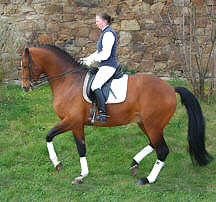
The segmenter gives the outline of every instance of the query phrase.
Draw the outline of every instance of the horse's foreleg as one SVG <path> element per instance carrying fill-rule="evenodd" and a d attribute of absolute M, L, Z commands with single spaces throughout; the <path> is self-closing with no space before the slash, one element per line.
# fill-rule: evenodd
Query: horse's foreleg
<path fill-rule="evenodd" d="M 58 125 L 57 126 L 51 129 L 48 133 L 46 137 L 47 145 L 48 150 L 50 159 L 57 170 L 60 171 L 62 167 L 62 165 L 60 161 L 59 162 L 56 154 L 56 153 L 54 149 L 53 143 L 52 141 L 55 136 L 64 132 L 66 131 L 64 130 Z"/>
<path fill-rule="evenodd" d="M 83 178 L 87 176 L 88 176 L 88 166 L 86 156 L 86 150 L 85 141 L 84 132 L 84 128 L 80 129 L 77 129 L 73 130 L 74 137 L 76 144 L 77 148 L 80 158 L 81 169 L 81 173 L 80 176 L 76 177 L 72 182 L 72 184 L 79 184 L 83 182 Z"/>
<path fill-rule="evenodd" d="M 164 162 L 169 152 L 168 146 L 167 145 L 163 137 L 162 137 L 160 141 L 155 145 L 156 155 L 157 153 L 157 159 L 154 165 L 152 170 L 147 178 L 143 178 L 138 181 L 137 183 L 138 185 L 142 185 L 150 183 L 154 183 L 156 180 L 160 172 L 164 165 Z"/>

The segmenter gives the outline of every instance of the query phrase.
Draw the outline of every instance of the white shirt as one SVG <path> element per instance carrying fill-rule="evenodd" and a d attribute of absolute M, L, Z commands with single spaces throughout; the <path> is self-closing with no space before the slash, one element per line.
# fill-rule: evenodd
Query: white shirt
<path fill-rule="evenodd" d="M 114 34 L 111 32 L 105 32 L 102 40 L 102 51 L 98 53 L 98 51 L 96 51 L 88 57 L 94 58 L 93 59 L 94 61 L 98 61 L 99 62 L 103 60 L 106 60 L 110 57 L 112 49 L 115 39 Z M 107 27 L 106 25 L 103 30 Z"/>

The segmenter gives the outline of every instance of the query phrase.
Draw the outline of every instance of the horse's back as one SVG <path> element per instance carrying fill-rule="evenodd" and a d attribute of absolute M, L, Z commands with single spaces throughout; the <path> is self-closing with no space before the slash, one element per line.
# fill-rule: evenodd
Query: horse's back
<path fill-rule="evenodd" d="M 135 87 L 136 89 L 137 93 L 139 88 L 139 93 L 144 94 L 142 93 L 146 94 L 157 97 L 157 98 L 160 96 L 166 96 L 168 95 L 175 98 L 175 91 L 174 87 L 170 85 L 167 81 L 160 79 L 162 78 L 155 77 L 151 75 L 145 74 L 137 74 L 133 75 L 130 75 L 129 78 L 129 83 L 128 85 L 133 91 Z"/>

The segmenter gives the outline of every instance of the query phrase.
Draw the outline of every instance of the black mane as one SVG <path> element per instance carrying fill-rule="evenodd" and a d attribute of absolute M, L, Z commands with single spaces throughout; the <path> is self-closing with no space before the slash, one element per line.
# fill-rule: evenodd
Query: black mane
<path fill-rule="evenodd" d="M 41 44 L 36 47 L 45 48 L 54 52 L 58 55 L 62 57 L 63 57 L 64 60 L 70 62 L 68 63 L 73 63 L 79 67 L 80 68 L 81 66 L 84 70 L 85 69 L 87 68 L 79 62 L 72 56 L 69 53 L 62 49 L 54 45 L 50 44 Z"/>

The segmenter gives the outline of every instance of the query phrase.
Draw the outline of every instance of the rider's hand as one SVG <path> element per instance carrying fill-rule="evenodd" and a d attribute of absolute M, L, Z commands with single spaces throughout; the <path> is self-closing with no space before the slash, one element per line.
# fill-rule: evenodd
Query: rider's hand
<path fill-rule="evenodd" d="M 90 66 L 93 62 L 94 64 L 94 62 L 93 58 L 89 57 L 85 57 L 87 58 L 82 58 L 80 59 L 80 63 L 85 65 Z"/>

